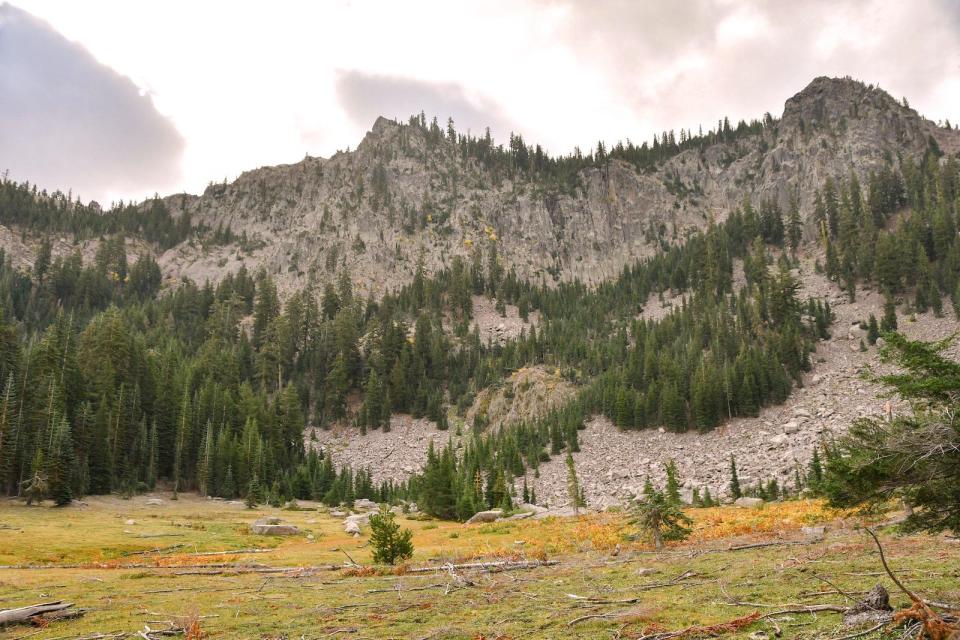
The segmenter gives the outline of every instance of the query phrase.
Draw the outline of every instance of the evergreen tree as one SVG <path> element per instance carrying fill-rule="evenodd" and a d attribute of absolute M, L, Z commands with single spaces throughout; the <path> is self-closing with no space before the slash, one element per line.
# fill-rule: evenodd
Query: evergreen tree
<path fill-rule="evenodd" d="M 371 530 L 370 544 L 373 549 L 373 559 L 375 563 L 392 565 L 399 561 L 413 557 L 412 531 L 408 529 L 401 529 L 400 525 L 395 522 L 395 516 L 385 505 L 381 505 L 379 512 L 371 517 L 369 522 Z"/>
<path fill-rule="evenodd" d="M 665 466 L 666 476 L 666 485 L 665 496 L 667 501 L 674 505 L 681 505 L 682 501 L 680 491 L 680 486 L 679 473 L 677 469 L 675 461 L 671 459 Z"/>
<path fill-rule="evenodd" d="M 885 297 L 883 316 L 880 323 L 880 332 L 885 333 L 898 330 L 896 311 L 896 307 L 891 294 L 887 293 Z"/>
<path fill-rule="evenodd" d="M 567 469 L 567 484 L 568 494 L 575 516 L 579 514 L 579 508 L 586 506 L 580 487 L 579 480 L 576 472 L 575 465 L 572 454 L 568 451 L 565 462 Z"/>
<path fill-rule="evenodd" d="M 867 338 L 870 345 L 875 345 L 880 334 L 879 326 L 875 316 L 872 312 L 869 316 Z"/>
<path fill-rule="evenodd" d="M 735 500 L 743 496 L 738 476 L 735 458 L 731 455 L 730 462 L 730 482 L 729 486 L 731 495 Z"/>
<path fill-rule="evenodd" d="M 653 539 L 655 547 L 658 551 L 663 549 L 664 541 L 682 540 L 690 535 L 692 520 L 682 512 L 678 504 L 671 502 L 664 493 L 658 490 L 653 490 L 651 494 L 640 500 L 634 499 L 629 506 L 630 517 L 630 523 L 638 526 Z"/>

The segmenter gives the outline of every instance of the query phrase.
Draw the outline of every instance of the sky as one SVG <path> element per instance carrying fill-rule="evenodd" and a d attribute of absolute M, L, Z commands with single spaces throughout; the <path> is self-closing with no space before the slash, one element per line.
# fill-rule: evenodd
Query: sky
<path fill-rule="evenodd" d="M 819 75 L 850 76 L 880 86 L 934 120 L 960 121 L 960 0 L 644 0 L 332 1 L 326 2 L 218 0 L 21 0 L 0 4 L 0 173 L 103 203 L 182 191 L 199 193 L 208 185 L 260 166 L 294 162 L 356 146 L 379 114 L 404 120 L 414 112 L 453 118 L 458 130 L 482 133 L 486 126 L 504 143 L 512 130 L 560 155 L 595 145 L 597 140 L 650 140 L 653 133 L 669 129 L 708 127 L 726 115 L 735 120 L 781 113 L 784 101 Z"/>

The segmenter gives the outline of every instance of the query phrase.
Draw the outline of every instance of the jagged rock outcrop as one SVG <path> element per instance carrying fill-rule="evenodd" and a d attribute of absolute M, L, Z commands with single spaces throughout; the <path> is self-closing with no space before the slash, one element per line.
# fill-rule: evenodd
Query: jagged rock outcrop
<path fill-rule="evenodd" d="M 848 79 L 819 78 L 787 101 L 780 121 L 769 120 L 762 133 L 681 152 L 650 171 L 638 172 L 632 164 L 619 160 L 580 171 L 579 186 L 572 193 L 519 177 L 495 176 L 445 138 L 431 142 L 422 129 L 379 118 L 356 150 L 338 153 L 329 159 L 307 157 L 298 163 L 247 171 L 231 184 L 212 184 L 202 196 L 174 195 L 165 200 L 174 213 L 188 212 L 193 221 L 213 229 L 229 227 L 241 239 L 221 247 L 184 243 L 166 252 L 160 261 L 169 275 L 215 280 L 245 264 L 251 271 L 263 267 L 279 281 L 281 290 L 331 280 L 339 270 L 347 267 L 361 292 L 381 293 L 411 279 L 420 259 L 429 273 L 449 265 L 454 256 L 470 257 L 494 241 L 505 265 L 527 279 L 601 281 L 615 276 L 624 264 L 653 252 L 662 241 L 676 242 L 690 229 L 704 226 L 710 218 L 722 219 L 748 195 L 756 201 L 773 198 L 786 210 L 791 194 L 798 193 L 802 212 L 811 212 L 815 189 L 829 176 L 847 176 L 852 171 L 864 178 L 885 163 L 922 155 L 933 141 L 946 154 L 960 150 L 960 133 L 933 124 L 879 89 Z"/>

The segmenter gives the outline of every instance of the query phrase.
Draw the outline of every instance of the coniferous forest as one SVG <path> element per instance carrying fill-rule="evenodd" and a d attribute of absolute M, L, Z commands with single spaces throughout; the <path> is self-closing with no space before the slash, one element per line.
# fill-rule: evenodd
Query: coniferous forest
<path fill-rule="evenodd" d="M 945 313 L 949 300 L 960 313 L 960 257 L 956 212 L 960 175 L 955 159 L 942 164 L 934 144 L 922 161 L 889 166 L 862 184 L 854 174 L 832 177 L 817 194 L 812 223 L 803 224 L 796 203 L 785 213 L 774 202 L 744 203 L 723 220 L 624 269 L 616 279 L 591 288 L 577 281 L 550 286 L 523 281 L 499 260 L 495 240 L 431 276 L 421 266 L 410 284 L 379 299 L 356 296 L 347 270 L 334 282 L 281 296 L 269 274 L 241 269 L 217 283 L 164 282 L 160 267 L 148 252 L 131 256 L 126 238 L 137 237 L 161 250 L 184 240 L 217 244 L 233 240 L 230 229 L 211 230 L 170 215 L 161 199 L 102 210 L 4 179 L 0 186 L 0 222 L 29 235 L 102 238 L 93 261 L 42 244 L 32 269 L 18 266 L 10 256 L 0 256 L 0 381 L 0 490 L 7 495 L 46 496 L 63 505 L 82 495 L 118 492 L 129 495 L 158 485 L 225 498 L 251 497 L 277 504 L 296 498 L 337 504 L 364 497 L 378 500 L 413 499 L 430 515 L 464 519 L 481 508 L 512 504 L 514 478 L 548 459 L 578 449 L 577 434 L 591 414 L 605 414 L 621 429 L 711 430 L 734 416 L 755 416 L 763 406 L 783 402 L 810 367 L 817 341 L 829 336 L 832 314 L 828 302 L 802 298 L 792 269 L 804 238 L 823 249 L 823 270 L 853 299 L 864 282 L 893 296 L 909 294 L 916 309 Z M 311 445 L 304 428 L 354 420 L 363 430 L 389 429 L 391 413 L 426 416 L 444 430 L 471 405 L 476 393 L 524 366 L 541 364 L 557 369 L 579 389 L 567 404 L 535 420 L 493 428 L 473 423 L 463 449 L 430 450 L 425 470 L 405 483 L 373 485 L 370 469 L 350 469 Z M 518 141 L 493 153 L 481 139 L 463 137 L 461 148 L 492 167 L 521 165 L 529 181 L 566 181 L 574 159 L 552 159 Z M 470 322 L 474 294 L 517 306 L 523 317 L 538 310 L 540 321 L 504 344 L 484 343 Z M 614 154 L 641 166 L 700 137 L 684 134 L 681 140 L 591 153 L 589 163 L 604 163 Z M 646 320 L 641 313 L 650 296 L 682 296 L 663 320 Z M 743 264 L 745 286 L 734 287 L 734 264 Z"/>

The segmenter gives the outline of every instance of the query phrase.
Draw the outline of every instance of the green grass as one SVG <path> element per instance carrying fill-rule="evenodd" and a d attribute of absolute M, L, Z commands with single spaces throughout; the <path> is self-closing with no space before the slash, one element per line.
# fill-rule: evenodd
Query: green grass
<path fill-rule="evenodd" d="M 414 531 L 415 565 L 480 558 L 528 557 L 557 559 L 560 564 L 521 571 L 464 574 L 473 585 L 459 588 L 447 573 L 359 575 L 326 567 L 346 561 L 344 551 L 362 565 L 371 562 L 365 535 L 357 540 L 343 533 L 340 521 L 321 511 L 248 510 L 240 506 L 183 495 L 182 500 L 148 508 L 142 499 L 97 498 L 84 508 L 27 507 L 15 502 L 0 503 L 0 564 L 59 565 L 40 569 L 0 569 L 0 609 L 65 598 L 88 611 L 81 619 L 52 623 L 46 630 L 19 626 L 0 631 L 0 639 L 27 637 L 38 640 L 142 629 L 146 623 L 199 616 L 206 638 L 585 638 L 638 637 L 651 630 L 715 624 L 784 604 L 844 603 L 821 578 L 848 592 L 865 591 L 879 581 L 892 590 L 896 604 L 906 604 L 882 571 L 871 540 L 814 503 L 795 503 L 758 510 L 718 509 L 691 511 L 698 524 L 694 539 L 659 553 L 623 540 L 628 531 L 620 513 L 478 526 L 398 519 Z M 883 539 L 891 564 L 907 584 L 929 599 L 960 602 L 960 544 L 939 536 L 898 537 L 885 530 Z M 782 616 L 776 621 L 786 638 L 819 638 L 846 635 L 836 614 Z M 800 525 L 828 519 L 828 536 L 817 544 L 728 551 L 730 544 L 778 538 L 801 539 Z M 281 539 L 250 535 L 248 523 L 268 514 L 300 526 L 304 535 Z M 244 555 L 191 556 L 201 552 L 270 547 L 268 552 Z M 242 566 L 305 568 L 282 573 L 245 573 Z M 726 637 L 743 637 L 762 629 L 773 632 L 770 622 L 758 622 Z M 669 581 L 687 572 L 696 574 L 669 586 L 644 591 L 644 585 Z M 616 601 L 635 597 L 640 601 L 630 604 L 595 604 L 582 598 Z M 589 614 L 610 615 L 567 626 L 572 620 Z M 732 606 L 732 600 L 772 606 Z M 227 563 L 209 570 L 190 565 Z"/>

